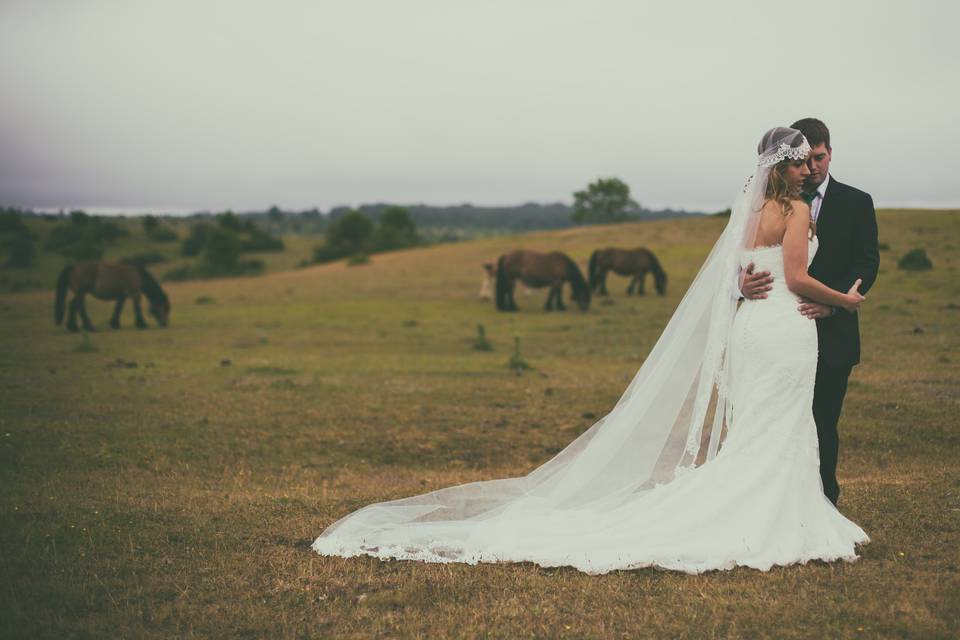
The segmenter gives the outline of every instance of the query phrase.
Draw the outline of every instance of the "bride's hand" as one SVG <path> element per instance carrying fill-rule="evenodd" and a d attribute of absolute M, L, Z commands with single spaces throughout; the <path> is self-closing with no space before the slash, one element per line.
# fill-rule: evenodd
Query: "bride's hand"
<path fill-rule="evenodd" d="M 863 280 L 858 278 L 845 296 L 847 300 L 843 307 L 848 311 L 852 313 L 858 310 L 861 303 L 866 299 L 858 290 Z"/>

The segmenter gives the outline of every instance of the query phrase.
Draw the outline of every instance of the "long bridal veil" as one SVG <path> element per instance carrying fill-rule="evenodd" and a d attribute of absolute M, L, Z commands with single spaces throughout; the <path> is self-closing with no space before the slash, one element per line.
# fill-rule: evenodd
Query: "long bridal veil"
<path fill-rule="evenodd" d="M 729 221 L 645 362 L 611 411 L 550 460 L 524 477 L 468 483 L 412 497 L 367 506 L 333 523 L 312 545 L 320 554 L 346 556 L 365 554 L 381 557 L 417 559 L 436 562 L 497 560 L 494 539 L 521 534 L 532 538 L 571 535 L 597 515 L 610 512 L 626 501 L 671 480 L 716 456 L 729 416 L 726 352 L 738 296 L 736 276 L 740 251 L 752 243 L 771 168 L 785 158 L 805 158 L 810 148 L 798 130 L 778 127 L 767 132 L 759 144 L 757 165 L 733 204 Z"/>

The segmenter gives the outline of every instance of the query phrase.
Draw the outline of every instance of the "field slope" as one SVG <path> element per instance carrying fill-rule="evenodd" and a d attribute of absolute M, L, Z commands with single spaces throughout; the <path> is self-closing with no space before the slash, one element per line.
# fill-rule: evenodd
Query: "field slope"
<path fill-rule="evenodd" d="M 84 337 L 53 327 L 51 291 L 0 295 L 0 589 L 0 636 L 9 637 L 742 637 L 957 637 L 960 614 L 960 425 L 960 213 L 882 211 L 880 217 L 882 271 L 862 313 L 864 363 L 855 370 L 841 424 L 842 509 L 874 538 L 858 563 L 794 567 L 763 573 L 742 569 L 693 577 L 648 569 L 593 578 L 567 569 L 545 570 L 529 565 L 444 566 L 319 557 L 308 546 L 326 525 L 361 505 L 462 482 L 523 474 L 544 461 L 611 408 L 655 341 L 724 223 L 719 219 L 672 220 L 511 236 L 374 256 L 369 266 L 334 264 L 256 278 L 166 285 L 174 306 L 170 329 L 135 331 L 129 314 L 120 332 L 105 329 L 111 305 L 92 301 L 88 306 L 100 331 Z M 583 265 L 595 247 L 638 244 L 654 249 L 670 276 L 668 296 L 625 297 L 626 279 L 611 277 L 612 304 L 595 304 L 589 312 L 543 313 L 544 293 L 517 296 L 522 311 L 505 315 L 476 300 L 482 264 L 508 248 L 562 249 Z M 900 271 L 896 260 L 915 246 L 925 248 L 935 267 L 925 272 Z M 506 367 L 516 336 L 530 370 L 518 375 Z M 473 350 L 478 324 L 483 324 L 493 351 Z"/>

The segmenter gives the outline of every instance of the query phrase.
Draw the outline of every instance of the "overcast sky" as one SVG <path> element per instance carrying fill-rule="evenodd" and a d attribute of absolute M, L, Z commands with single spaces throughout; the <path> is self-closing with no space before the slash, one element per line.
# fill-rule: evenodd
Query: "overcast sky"
<path fill-rule="evenodd" d="M 832 129 L 835 177 L 872 193 L 879 206 L 960 206 L 960 12 L 955 1 L 861 2 L 563 0 L 358 0 L 186 1 L 0 0 L 0 206 L 252 210 L 275 204 L 292 209 L 380 202 L 489 205 L 572 200 L 571 193 L 600 176 L 620 176 L 643 206 L 714 210 L 727 207 L 753 162 L 756 144 L 765 129 L 807 116 L 821 117 Z"/>

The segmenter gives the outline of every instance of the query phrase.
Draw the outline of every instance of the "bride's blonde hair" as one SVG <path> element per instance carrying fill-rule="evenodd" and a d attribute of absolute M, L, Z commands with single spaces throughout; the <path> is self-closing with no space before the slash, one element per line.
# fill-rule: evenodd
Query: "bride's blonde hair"
<path fill-rule="evenodd" d="M 793 213 L 792 201 L 801 198 L 799 187 L 792 185 L 785 177 L 785 172 L 789 164 L 797 160 L 788 158 L 777 163 L 770 171 L 766 188 L 765 199 L 774 201 L 779 205 L 782 213 L 785 218 Z M 816 227 L 814 221 L 810 219 L 810 238 L 816 234 Z"/>

